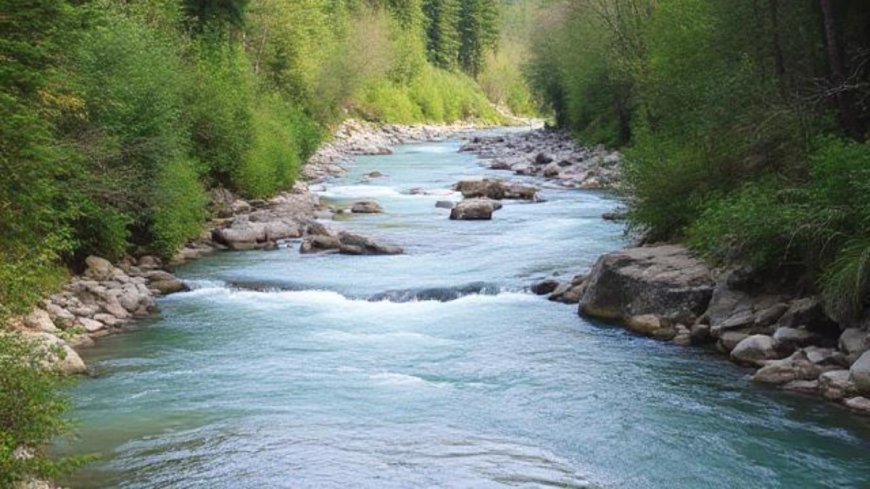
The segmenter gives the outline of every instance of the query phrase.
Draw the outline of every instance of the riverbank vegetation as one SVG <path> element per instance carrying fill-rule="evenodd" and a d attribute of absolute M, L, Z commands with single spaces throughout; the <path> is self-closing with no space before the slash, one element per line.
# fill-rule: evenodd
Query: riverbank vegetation
<path fill-rule="evenodd" d="M 870 292 L 870 151 L 866 141 L 869 121 L 870 74 L 868 70 L 870 10 L 865 2 L 823 0 L 800 2 L 745 0 L 722 2 L 707 0 L 572 0 L 546 2 L 539 18 L 528 77 L 555 113 L 556 122 L 588 143 L 618 146 L 624 148 L 631 227 L 653 240 L 682 240 L 715 262 L 731 264 L 748 263 L 767 270 L 798 269 L 825 295 L 831 312 L 845 325 L 864 314 Z"/>
<path fill-rule="evenodd" d="M 346 117 L 403 123 L 505 120 L 492 101 L 523 113 L 535 109 L 518 72 L 508 60 L 519 59 L 513 51 L 495 52 L 505 39 L 499 34 L 505 11 L 513 9 L 513 3 L 490 0 L 148 0 L 133 2 L 114 0 L 5 0 L 0 7 L 0 235 L 0 324 L 29 311 L 41 299 L 54 291 L 92 254 L 114 260 L 132 252 L 152 252 L 170 258 L 185 242 L 199 235 L 208 213 L 209 189 L 221 187 L 250 198 L 264 198 L 291 187 L 303 162 L 316 150 L 331 128 Z M 20 446 L 33 446 L 55 434 L 62 406 L 52 400 L 33 422 L 47 428 L 1 426 L 0 487 L 41 472 L 28 469 L 42 463 L 13 461 L 12 452 Z M 0 375 L 0 411 L 4 412 L 11 391 L 37 402 L 43 389 L 20 391 L 16 378 Z M 23 355 L 23 346 L 1 337 L 0 362 Z M 51 378 L 21 378 L 50 390 Z M 485 92 L 477 82 L 488 76 Z"/>

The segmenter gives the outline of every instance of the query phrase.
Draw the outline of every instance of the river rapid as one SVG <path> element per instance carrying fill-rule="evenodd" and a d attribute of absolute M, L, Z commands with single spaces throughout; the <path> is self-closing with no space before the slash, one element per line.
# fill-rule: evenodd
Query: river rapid
<path fill-rule="evenodd" d="M 527 292 L 529 285 L 558 271 L 565 278 L 589 268 L 601 253 L 624 246 L 622 225 L 600 219 L 619 202 L 602 192 L 543 188 L 541 203 L 508 202 L 489 222 L 448 221 L 449 210 L 435 208 L 437 200 L 459 200 L 448 188 L 462 178 L 506 175 L 481 168 L 475 156 L 459 152 L 459 140 L 399 147 L 393 155 L 357 158 L 348 175 L 320 187 L 321 198 L 337 202 L 377 199 L 385 214 L 349 216 L 338 225 L 405 247 L 404 256 L 299 255 L 297 242 L 282 250 L 217 253 L 177 270 L 194 290 L 160 299 L 161 314 L 129 333 L 106 338 L 83 355 L 97 375 L 71 387 L 80 438 L 59 448 L 64 453 L 98 453 L 102 458 L 65 483 L 74 488 L 409 488 L 413 487 L 780 488 L 870 488 L 870 423 L 832 404 L 751 385 L 745 371 L 712 352 L 636 337 L 622 329 L 578 317 L 577 307 L 553 303 Z M 375 169 L 387 176 L 367 181 L 362 176 Z M 431 195 L 410 194 L 421 187 Z"/>

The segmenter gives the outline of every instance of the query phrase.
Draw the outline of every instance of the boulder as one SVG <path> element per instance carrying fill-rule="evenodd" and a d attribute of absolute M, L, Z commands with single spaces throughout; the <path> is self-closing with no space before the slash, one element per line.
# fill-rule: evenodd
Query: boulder
<path fill-rule="evenodd" d="M 546 295 L 552 293 L 561 284 L 556 280 L 552 279 L 548 279 L 535 284 L 531 288 L 532 293 L 539 295 Z"/>
<path fill-rule="evenodd" d="M 848 370 L 843 369 L 841 370 L 834 370 L 822 373 L 819 378 L 819 391 L 821 395 L 827 399 L 836 401 L 857 393 L 854 385 L 850 380 L 850 374 Z"/>
<path fill-rule="evenodd" d="M 772 384 L 784 384 L 796 380 L 812 380 L 817 379 L 821 372 L 820 368 L 808 360 L 805 353 L 802 350 L 798 350 L 788 357 L 783 359 L 769 361 L 750 378 L 755 382 Z"/>
<path fill-rule="evenodd" d="M 75 320 L 75 316 L 67 310 L 54 303 L 49 302 L 45 304 L 45 309 L 48 313 L 50 317 L 56 325 L 64 329 L 72 325 Z"/>
<path fill-rule="evenodd" d="M 247 250 L 256 248 L 258 244 L 266 241 L 266 228 L 263 223 L 255 222 L 251 222 L 246 218 L 236 218 L 233 222 L 230 227 L 222 228 L 217 228 L 212 231 L 212 239 L 216 242 L 226 246 L 234 250 Z"/>
<path fill-rule="evenodd" d="M 870 333 L 856 328 L 850 328 L 843 331 L 838 340 L 838 348 L 844 353 L 849 364 L 853 363 L 862 354 L 870 349 Z"/>
<path fill-rule="evenodd" d="M 139 258 L 138 263 L 138 267 L 143 270 L 151 270 L 159 268 L 163 265 L 160 259 L 154 256 L 150 255 L 146 255 Z"/>
<path fill-rule="evenodd" d="M 150 287 L 157 290 L 162 295 L 168 295 L 170 294 L 189 290 L 189 287 L 180 280 L 174 277 L 163 280 L 157 280 L 149 283 Z"/>
<path fill-rule="evenodd" d="M 658 330 L 661 329 L 665 326 L 660 318 L 652 314 L 645 314 L 631 317 L 626 320 L 626 325 L 629 330 L 643 335 L 650 336 Z"/>
<path fill-rule="evenodd" d="M 85 273 L 86 276 L 98 281 L 102 281 L 111 280 L 114 272 L 114 266 L 108 260 L 94 256 L 88 256 L 85 261 L 87 267 Z"/>
<path fill-rule="evenodd" d="M 79 318 L 76 322 L 80 325 L 89 333 L 95 333 L 105 328 L 105 324 L 99 321 L 93 319 L 87 318 Z"/>
<path fill-rule="evenodd" d="M 586 283 L 586 289 L 581 302 L 581 312 L 592 317 L 611 320 L 621 320 L 646 314 L 655 314 L 671 322 L 690 324 L 706 309 L 713 291 L 713 284 L 708 266 L 685 248 L 677 245 L 663 245 L 648 247 L 632 248 L 607 254 L 599 258 Z"/>
<path fill-rule="evenodd" d="M 455 204 L 451 201 L 440 200 L 436 202 L 435 207 L 438 208 L 451 209 L 453 208 Z"/>
<path fill-rule="evenodd" d="M 797 348 L 809 345 L 815 343 L 819 340 L 819 336 L 815 333 L 802 328 L 784 327 L 780 327 L 775 332 L 773 337 L 777 344 L 777 347 L 784 351 L 792 351 Z"/>
<path fill-rule="evenodd" d="M 746 329 L 754 324 L 754 314 L 749 310 L 744 310 L 738 312 L 732 316 L 725 320 L 711 325 L 711 334 L 715 337 L 721 337 L 722 334 L 727 331 Z"/>
<path fill-rule="evenodd" d="M 553 162 L 553 158 L 545 153 L 541 152 L 536 155 L 534 162 L 538 165 L 545 165 L 549 164 Z"/>
<path fill-rule="evenodd" d="M 754 322 L 756 327 L 761 328 L 765 328 L 777 322 L 788 309 L 788 305 L 784 303 L 777 303 L 765 309 L 764 309 L 756 314 Z"/>
<path fill-rule="evenodd" d="M 727 353 L 731 352 L 742 341 L 750 336 L 748 333 L 739 331 L 727 331 L 721 335 L 717 343 L 721 350 Z"/>
<path fill-rule="evenodd" d="M 737 363 L 745 365 L 762 366 L 765 361 L 778 358 L 774 340 L 769 336 L 760 334 L 756 334 L 747 337 L 739 342 L 730 353 L 731 359 Z"/>
<path fill-rule="evenodd" d="M 37 350 L 43 357 L 43 367 L 55 370 L 60 373 L 66 375 L 85 373 L 87 369 L 84 363 L 78 354 L 65 342 L 56 336 L 45 332 L 27 332 L 24 337 L 32 343 Z"/>
<path fill-rule="evenodd" d="M 52 320 L 48 312 L 40 308 L 36 308 L 31 313 L 24 317 L 24 323 L 28 328 L 43 332 L 52 333 L 58 332 L 59 330 Z"/>
<path fill-rule="evenodd" d="M 818 392 L 819 388 L 819 380 L 795 380 L 782 385 L 781 388 L 785 390 L 807 394 L 813 394 Z"/>
<path fill-rule="evenodd" d="M 848 398 L 843 401 L 844 405 L 852 410 L 866 415 L 870 415 L 870 399 L 863 397 L 859 396 L 857 397 Z"/>
<path fill-rule="evenodd" d="M 471 198 L 458 203 L 451 209 L 450 220 L 491 220 L 493 212 L 501 208 L 501 204 L 494 200 L 483 198 Z"/>
<path fill-rule="evenodd" d="M 822 304 L 819 299 L 812 297 L 808 297 L 793 301 L 786 312 L 782 315 L 776 323 L 778 327 L 786 327 L 796 329 L 802 327 L 814 331 L 827 331 L 833 328 L 838 328 L 836 324 L 827 317 Z"/>
<path fill-rule="evenodd" d="M 333 235 L 327 228 L 324 224 L 313 220 L 306 223 L 306 234 L 310 235 L 331 236 Z"/>
<path fill-rule="evenodd" d="M 352 213 L 363 213 L 367 214 L 378 213 L 383 213 L 383 208 L 379 203 L 375 201 L 360 201 L 362 202 L 357 202 L 352 205 L 351 210 Z"/>
<path fill-rule="evenodd" d="M 850 379 L 855 385 L 858 392 L 862 394 L 870 394 L 870 351 L 867 351 L 860 356 L 850 367 Z"/>
<path fill-rule="evenodd" d="M 360 235 L 346 231 L 341 231 L 338 236 L 341 244 L 340 249 L 340 253 L 344 254 L 365 255 L 390 255 L 401 254 L 405 251 L 401 247 L 380 243 L 369 237 Z"/>
<path fill-rule="evenodd" d="M 551 163 L 544 168 L 543 173 L 544 178 L 554 178 L 559 176 L 561 171 L 561 167 L 555 163 Z"/>
<path fill-rule="evenodd" d="M 341 242 L 336 236 L 328 235 L 315 234 L 307 236 L 300 247 L 300 252 L 304 254 L 311 253 L 315 253 L 325 251 L 338 251 L 341 247 Z"/>
<path fill-rule="evenodd" d="M 383 173 L 377 170 L 375 170 L 370 172 L 365 175 L 368 178 L 380 178 L 385 176 Z"/>
<path fill-rule="evenodd" d="M 710 332 L 711 328 L 709 324 L 701 323 L 694 323 L 690 329 L 690 342 L 697 345 L 711 343 L 713 338 Z"/>
<path fill-rule="evenodd" d="M 576 284 L 571 283 L 564 293 L 556 300 L 563 303 L 568 304 L 578 304 L 582 298 L 586 288 L 584 283 Z"/>

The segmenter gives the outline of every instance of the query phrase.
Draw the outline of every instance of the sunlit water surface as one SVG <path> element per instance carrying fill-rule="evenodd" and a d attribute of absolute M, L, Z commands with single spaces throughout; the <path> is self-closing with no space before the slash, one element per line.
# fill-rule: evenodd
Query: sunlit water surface
<path fill-rule="evenodd" d="M 545 203 L 507 203 L 491 222 L 449 222 L 447 210 L 434 208 L 436 200 L 458 200 L 448 187 L 465 176 L 506 176 L 483 169 L 473 155 L 458 153 L 459 141 L 402 146 L 394 156 L 360 157 L 348 176 L 325 185 L 320 195 L 334 201 L 377 198 L 387 213 L 351 217 L 340 224 L 406 247 L 406 255 L 384 257 L 302 256 L 297 247 L 272 251 L 216 254 L 178 271 L 195 289 L 160 300 L 161 315 L 131 333 L 102 339 L 86 356 L 98 377 L 78 383 L 72 390 L 81 438 L 62 451 L 100 454 L 102 459 L 68 482 L 73 487 L 341 488 L 488 487 L 718 488 L 870 488 L 870 424 L 833 405 L 749 385 L 745 371 L 708 352 L 654 341 L 578 317 L 576 307 L 552 303 L 527 292 L 528 285 L 557 271 L 565 276 L 588 269 L 599 254 L 623 246 L 622 227 L 599 218 L 618 203 L 603 193 L 544 189 Z M 361 176 L 376 169 L 388 176 L 367 182 Z M 427 189 L 436 195 L 410 195 L 413 188 Z"/>

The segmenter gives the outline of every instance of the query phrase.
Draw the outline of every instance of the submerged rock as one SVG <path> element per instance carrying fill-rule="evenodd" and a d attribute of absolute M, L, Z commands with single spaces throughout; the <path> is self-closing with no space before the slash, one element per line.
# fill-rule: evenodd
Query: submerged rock
<path fill-rule="evenodd" d="M 713 283 L 710 270 L 705 263 L 685 248 L 677 245 L 658 246 L 635 248 L 609 253 L 599 258 L 589 277 L 581 303 L 581 313 L 598 318 L 612 320 L 621 320 L 646 314 L 655 314 L 674 323 L 690 324 L 706 310 L 713 290 Z"/>
<path fill-rule="evenodd" d="M 351 210 L 352 213 L 366 213 L 370 214 L 375 213 L 383 213 L 383 208 L 379 203 L 375 201 L 360 201 L 362 202 L 357 202 L 352 205 Z"/>

